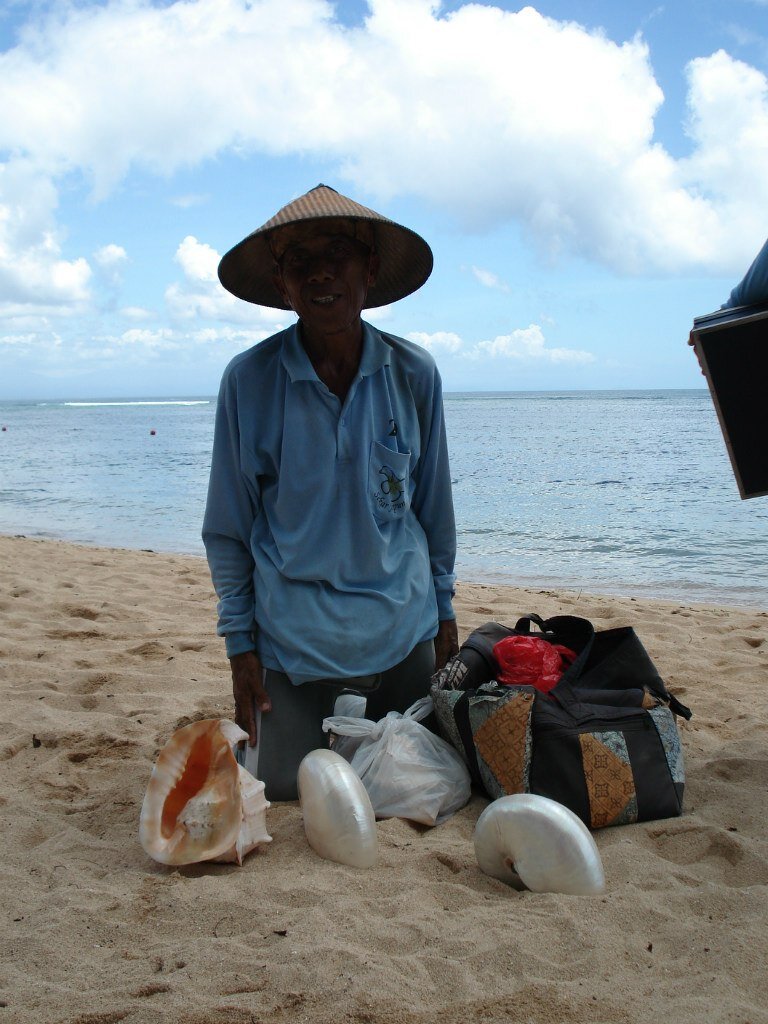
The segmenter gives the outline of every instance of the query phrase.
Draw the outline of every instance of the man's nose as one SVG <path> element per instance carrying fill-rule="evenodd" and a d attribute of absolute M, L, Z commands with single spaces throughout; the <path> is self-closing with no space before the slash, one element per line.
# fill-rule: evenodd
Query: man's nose
<path fill-rule="evenodd" d="M 325 255 L 316 255 L 310 259 L 308 267 L 307 278 L 309 282 L 318 282 L 332 280 L 335 276 L 335 264 L 333 260 Z"/>

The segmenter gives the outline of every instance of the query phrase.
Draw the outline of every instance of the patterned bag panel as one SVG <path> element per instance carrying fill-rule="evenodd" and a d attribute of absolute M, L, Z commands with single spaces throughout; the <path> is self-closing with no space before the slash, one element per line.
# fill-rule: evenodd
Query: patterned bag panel
<path fill-rule="evenodd" d="M 661 705 L 648 711 L 654 725 L 658 732 L 673 782 L 677 785 L 684 786 L 685 779 L 684 756 L 681 742 L 674 715 L 668 707 Z"/>
<path fill-rule="evenodd" d="M 632 767 L 625 737 L 620 731 L 602 731 L 598 733 L 581 733 L 579 737 L 589 805 L 590 827 L 595 828 L 634 823 L 638 820 L 638 806 Z"/>
<path fill-rule="evenodd" d="M 677 816 L 682 813 L 684 782 L 681 743 L 673 715 L 667 708 L 657 708 L 608 726 L 564 728 L 553 732 L 537 730 L 535 715 L 533 724 L 534 750 L 531 777 L 531 791 L 554 799 L 573 810 L 590 828 L 594 829 Z"/>
<path fill-rule="evenodd" d="M 531 716 L 533 707 L 533 696 L 530 690 L 507 688 L 499 692 L 487 692 L 490 688 L 481 687 L 468 701 L 469 722 L 476 750 L 479 772 L 485 789 L 492 798 L 530 791 L 530 767 L 532 752 Z"/>
<path fill-rule="evenodd" d="M 437 723 L 441 734 L 460 754 L 467 765 L 474 780 L 493 798 L 514 793 L 528 792 L 532 749 L 531 717 L 534 704 L 534 693 L 531 687 L 502 687 L 492 681 L 475 690 L 447 689 L 433 684 L 431 691 Z"/>

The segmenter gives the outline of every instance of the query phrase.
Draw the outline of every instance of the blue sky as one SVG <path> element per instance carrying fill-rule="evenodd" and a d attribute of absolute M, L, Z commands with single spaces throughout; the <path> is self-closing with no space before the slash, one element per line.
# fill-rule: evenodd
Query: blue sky
<path fill-rule="evenodd" d="M 768 236 L 768 0 L 678 0 L 667 5 L 609 0 L 554 0 L 533 6 L 420 0 L 294 0 L 66 3 L 7 1 L 0 12 L 0 398 L 212 395 L 229 358 L 290 322 L 290 315 L 240 303 L 221 290 L 214 272 L 220 255 L 292 198 L 322 181 L 424 234 L 436 253 L 433 277 L 415 296 L 367 316 L 380 327 L 429 347 L 450 390 L 695 387 L 703 383 L 686 341 L 692 318 L 720 305 Z"/>

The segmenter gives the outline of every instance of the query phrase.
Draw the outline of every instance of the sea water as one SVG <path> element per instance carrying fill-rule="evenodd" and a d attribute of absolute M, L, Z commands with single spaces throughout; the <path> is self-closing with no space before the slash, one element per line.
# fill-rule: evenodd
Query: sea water
<path fill-rule="evenodd" d="M 445 406 L 458 534 L 459 579 L 768 607 L 768 497 L 741 502 L 709 395 L 705 390 L 675 391 L 447 394 Z M 215 398 L 156 400 L 17 402 L 0 405 L 0 532 L 113 546 L 203 554 L 200 535 L 212 443 Z"/>

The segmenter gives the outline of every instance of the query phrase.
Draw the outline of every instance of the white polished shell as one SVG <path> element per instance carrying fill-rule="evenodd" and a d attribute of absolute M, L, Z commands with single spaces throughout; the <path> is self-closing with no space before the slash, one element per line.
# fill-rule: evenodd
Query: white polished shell
<path fill-rule="evenodd" d="M 548 798 L 531 794 L 515 794 L 495 800 L 484 810 L 476 824 L 474 840 L 478 865 L 485 873 L 513 885 L 518 879 L 533 892 L 553 892 L 576 895 L 600 894 L 605 890 L 605 880 L 601 859 L 592 835 L 581 820 L 566 807 Z"/>
<path fill-rule="evenodd" d="M 307 754 L 300 764 L 298 772 L 298 788 L 306 836 L 311 847 L 323 858 L 354 867 L 369 868 L 377 862 L 378 848 L 375 817 L 370 799 L 361 781 L 348 762 L 337 753 L 326 749 L 318 749 Z"/>

